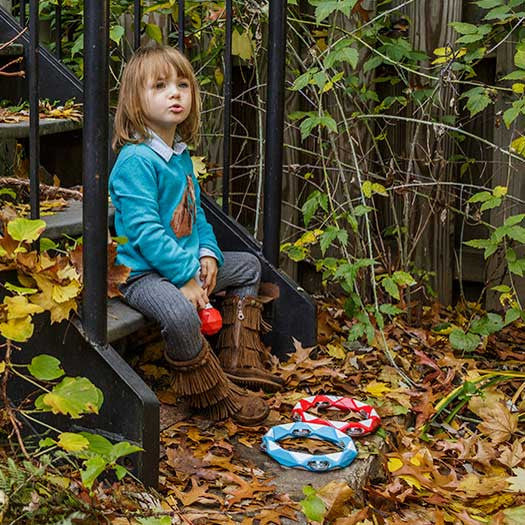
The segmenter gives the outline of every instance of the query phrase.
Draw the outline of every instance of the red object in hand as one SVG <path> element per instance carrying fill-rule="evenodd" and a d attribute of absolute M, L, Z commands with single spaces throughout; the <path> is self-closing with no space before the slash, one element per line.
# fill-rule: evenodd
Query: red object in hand
<path fill-rule="evenodd" d="M 205 335 L 211 336 L 217 333 L 222 327 L 222 317 L 219 311 L 215 308 L 209 303 L 202 309 L 198 313 L 202 325 L 201 328 L 201 332 Z"/>

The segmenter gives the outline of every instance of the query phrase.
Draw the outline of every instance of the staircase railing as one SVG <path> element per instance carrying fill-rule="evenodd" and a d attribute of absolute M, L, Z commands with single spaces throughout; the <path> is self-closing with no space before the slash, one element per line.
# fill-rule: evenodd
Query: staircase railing
<path fill-rule="evenodd" d="M 87 338 L 92 342 L 103 346 L 107 343 L 106 323 L 107 311 L 107 217 L 108 199 L 107 186 L 109 147 L 108 115 L 109 79 L 108 72 L 109 50 L 109 0 L 84 1 L 84 99 L 83 174 L 84 197 L 83 204 L 83 254 L 84 292 L 82 309 L 83 325 Z M 269 52 L 264 174 L 263 253 L 271 264 L 278 267 L 280 237 L 284 109 L 284 88 L 287 0 L 269 0 Z M 39 65 L 38 0 L 29 0 L 29 21 L 30 43 L 28 68 L 30 111 L 30 190 L 31 218 L 39 218 L 39 133 L 38 102 L 39 98 L 38 69 Z M 229 213 L 230 205 L 232 72 L 232 0 L 225 0 L 226 29 L 225 33 L 224 110 L 224 122 L 222 207 L 225 213 Z M 55 8 L 56 56 L 60 59 L 62 55 L 62 2 L 59 0 Z M 134 0 L 134 48 L 139 47 L 141 40 L 142 2 Z M 178 0 L 178 47 L 184 53 L 184 0 Z M 26 26 L 26 0 L 19 0 L 19 19 L 22 26 Z"/>

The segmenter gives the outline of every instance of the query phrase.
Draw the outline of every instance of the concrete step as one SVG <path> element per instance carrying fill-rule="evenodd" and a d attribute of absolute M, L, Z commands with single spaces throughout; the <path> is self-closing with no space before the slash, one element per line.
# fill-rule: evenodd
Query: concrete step
<path fill-rule="evenodd" d="M 111 343 L 123 338 L 146 326 L 148 322 L 144 316 L 139 312 L 126 304 L 118 298 L 108 300 L 108 313 L 107 322 L 108 342 Z"/>
<path fill-rule="evenodd" d="M 24 45 L 16 43 L 12 43 L 5 47 L 1 47 L 5 44 L 0 41 L 0 56 L 7 56 L 15 58 L 19 56 L 23 56 L 24 52 Z"/>
<path fill-rule="evenodd" d="M 108 302 L 108 317 L 107 321 L 108 333 L 108 342 L 111 343 L 133 333 L 137 330 L 146 326 L 147 321 L 142 314 L 125 304 L 119 299 L 110 299 Z M 59 240 L 64 234 L 74 237 L 82 234 L 82 202 L 77 200 L 70 200 L 68 208 L 49 216 L 42 217 L 47 226 L 43 236 L 55 240 Z M 110 227 L 113 227 L 114 211 L 114 207 L 110 205 L 108 218 Z"/>
<path fill-rule="evenodd" d="M 48 135 L 61 133 L 81 129 L 83 123 L 68 119 L 48 119 L 40 119 L 39 134 L 42 135 Z M 0 140 L 5 139 L 10 139 L 25 138 L 29 136 L 29 120 L 13 123 L 0 123 Z"/>
<path fill-rule="evenodd" d="M 82 234 L 82 202 L 77 200 L 68 200 L 68 207 L 63 210 L 48 216 L 41 217 L 46 223 L 46 229 L 42 236 L 55 240 L 59 240 L 64 234 L 71 236 L 78 236 Z M 108 216 L 109 228 L 113 227 L 114 215 L 114 207 L 110 204 Z"/>

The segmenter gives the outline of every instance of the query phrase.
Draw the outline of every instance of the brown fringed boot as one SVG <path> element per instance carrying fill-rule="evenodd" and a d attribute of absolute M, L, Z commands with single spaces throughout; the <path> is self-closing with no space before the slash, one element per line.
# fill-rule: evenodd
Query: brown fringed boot
<path fill-rule="evenodd" d="M 211 420 L 221 420 L 230 416 L 237 422 L 245 426 L 255 425 L 261 422 L 267 417 L 269 410 L 264 400 L 251 394 L 231 383 L 224 373 L 216 356 L 213 352 L 207 340 L 203 337 L 203 344 L 201 352 L 191 361 L 174 361 L 165 353 L 165 357 L 173 372 L 172 386 L 177 396 L 187 398 L 191 407 L 204 411 Z"/>
<path fill-rule="evenodd" d="M 271 328 L 262 318 L 263 301 L 251 296 L 242 298 L 235 296 L 229 296 L 223 302 L 223 328 L 220 333 L 218 343 L 219 356 L 220 362 L 228 378 L 235 383 L 254 388 L 261 388 L 267 391 L 277 391 L 284 385 L 282 379 L 269 372 L 266 367 L 270 364 L 270 351 L 265 347 L 260 338 L 261 331 L 268 332 Z"/>

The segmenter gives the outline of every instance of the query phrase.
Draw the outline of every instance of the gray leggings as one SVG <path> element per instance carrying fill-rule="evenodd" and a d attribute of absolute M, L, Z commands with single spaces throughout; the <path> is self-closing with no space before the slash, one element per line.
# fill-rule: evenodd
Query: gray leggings
<path fill-rule="evenodd" d="M 201 351 L 202 341 L 200 329 L 201 324 L 196 309 L 177 287 L 168 280 L 155 272 L 149 272 L 133 278 L 120 288 L 126 302 L 149 318 L 159 323 L 168 354 L 172 359 L 180 361 L 191 360 Z M 261 266 L 259 260 L 254 255 L 244 252 L 224 252 L 224 263 L 218 270 L 216 287 L 214 292 L 225 290 L 231 294 L 242 296 L 257 295 L 261 276 Z"/>

